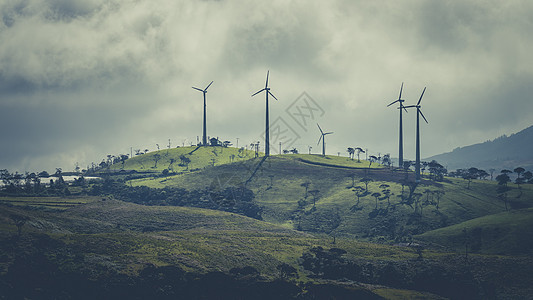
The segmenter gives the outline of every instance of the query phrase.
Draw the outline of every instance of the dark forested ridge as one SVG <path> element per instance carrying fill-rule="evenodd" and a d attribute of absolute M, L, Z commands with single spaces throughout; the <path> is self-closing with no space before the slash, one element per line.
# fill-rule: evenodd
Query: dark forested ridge
<path fill-rule="evenodd" d="M 533 165 L 533 157 L 532 153 L 533 145 L 533 125 L 517 133 L 508 136 L 504 135 L 493 140 L 482 143 L 457 148 L 450 152 L 445 153 L 433 156 L 425 159 L 427 161 L 436 160 L 447 167 L 450 170 L 461 168 L 476 167 L 484 169 L 488 169 L 493 168 L 497 170 L 502 169 L 510 169 L 521 166 L 529 170 Z"/>

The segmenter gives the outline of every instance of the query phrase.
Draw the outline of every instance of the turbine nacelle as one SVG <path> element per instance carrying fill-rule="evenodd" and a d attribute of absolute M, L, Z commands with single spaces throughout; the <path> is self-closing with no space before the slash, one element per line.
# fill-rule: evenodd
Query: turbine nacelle
<path fill-rule="evenodd" d="M 420 104 L 426 89 L 426 87 L 425 87 L 416 105 L 405 106 L 404 108 L 415 108 L 417 109 L 417 113 L 421 115 L 425 122 L 428 123 L 427 119 L 426 119 L 421 110 L 421 106 Z"/>
<path fill-rule="evenodd" d="M 252 97 L 264 91 L 266 91 L 268 98 L 268 94 L 274 98 L 275 100 L 279 100 L 270 92 L 271 88 L 268 87 L 268 83 L 269 71 L 267 71 L 267 76 L 266 81 L 265 88 L 260 90 L 257 92 L 251 95 L 251 97 Z"/>
<path fill-rule="evenodd" d="M 191 87 L 194 89 L 204 93 L 205 94 L 207 93 L 207 89 L 211 86 L 214 81 L 213 81 L 204 89 L 203 90 L 195 87 Z"/>

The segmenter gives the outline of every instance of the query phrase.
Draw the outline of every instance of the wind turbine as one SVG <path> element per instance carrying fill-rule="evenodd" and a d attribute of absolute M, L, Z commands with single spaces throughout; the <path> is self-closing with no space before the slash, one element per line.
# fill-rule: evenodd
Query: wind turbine
<path fill-rule="evenodd" d="M 199 91 L 203 93 L 204 106 L 203 113 L 203 130 L 202 145 L 205 146 L 207 145 L 206 125 L 206 96 L 207 90 L 211 85 L 213 82 L 213 81 L 203 90 L 195 87 L 191 87 L 194 89 Z"/>
<path fill-rule="evenodd" d="M 266 97 L 266 119 L 265 140 L 265 157 L 269 157 L 269 145 L 270 147 L 269 138 L 269 101 L 268 103 L 269 97 L 269 93 L 275 100 L 279 100 L 270 92 L 270 88 L 268 87 L 268 83 L 269 71 L 267 71 L 267 74 L 265 88 L 255 93 L 250 97 L 252 97 L 264 91 L 265 91 Z"/>
<path fill-rule="evenodd" d="M 415 105 L 407 106 L 404 108 L 415 108 L 416 106 L 417 112 L 417 121 L 416 126 L 417 124 L 416 133 L 416 159 L 415 168 L 416 178 L 416 182 L 420 182 L 421 177 L 420 174 L 420 138 L 419 117 L 422 116 L 422 117 L 427 124 L 428 122 L 420 108 L 421 108 L 420 103 L 425 92 L 426 88 L 426 86 L 423 91 L 417 104 Z"/>
<path fill-rule="evenodd" d="M 404 110 L 407 112 L 403 103 L 405 100 L 401 99 L 401 96 L 403 88 L 403 81 L 400 89 L 399 98 L 395 101 L 391 103 L 386 107 L 388 107 L 392 105 L 398 101 L 400 106 L 398 108 L 400 112 L 399 125 L 399 167 L 403 167 L 403 129 L 402 110 Z"/>
<path fill-rule="evenodd" d="M 317 125 L 321 133 L 321 135 L 318 141 L 317 145 L 319 145 L 321 140 L 322 140 L 322 156 L 325 156 L 325 135 L 332 134 L 334 133 L 332 132 L 330 132 L 324 133 L 318 123 L 317 124 Z"/>

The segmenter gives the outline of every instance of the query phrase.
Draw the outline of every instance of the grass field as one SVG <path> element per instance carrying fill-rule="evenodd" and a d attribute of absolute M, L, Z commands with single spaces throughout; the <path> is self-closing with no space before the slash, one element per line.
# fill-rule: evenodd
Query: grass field
<path fill-rule="evenodd" d="M 420 240 L 442 246 L 447 247 L 456 251 L 465 251 L 465 246 L 470 251 L 478 253 L 509 255 L 533 255 L 533 208 L 528 208 L 490 215 L 474 219 L 455 225 L 427 232 L 416 237 Z"/>
<path fill-rule="evenodd" d="M 380 240 L 389 239 L 401 236 L 407 238 L 428 231 L 464 222 L 473 219 L 505 211 L 505 205 L 497 196 L 497 183 L 488 181 L 473 180 L 468 188 L 467 180 L 448 178 L 443 182 L 436 183 L 425 180 L 418 186 L 415 192 L 421 194 L 420 203 L 432 203 L 415 212 L 415 207 L 400 204 L 400 195 L 407 196 L 409 188 L 400 184 L 407 174 L 403 172 L 390 170 L 382 167 L 353 169 L 346 168 L 346 164 L 357 164 L 346 157 L 337 157 L 325 158 L 314 155 L 283 155 L 268 158 L 261 166 L 247 185 L 255 194 L 255 202 L 263 207 L 263 217 L 266 221 L 292 229 L 297 229 L 299 224 L 304 230 L 330 232 L 326 223 L 334 216 L 338 216 L 341 222 L 334 233 Z M 161 178 L 133 180 L 131 185 L 144 185 L 155 188 L 161 188 L 168 186 L 184 188 L 190 190 L 211 188 L 218 189 L 230 186 L 238 186 L 247 181 L 259 163 L 259 158 L 245 161 L 232 163 L 202 169 L 195 172 Z M 509 198 L 515 208 L 532 206 L 533 202 L 533 186 L 524 184 L 519 191 L 514 185 L 508 193 Z M 368 187 L 368 192 L 360 197 L 358 206 L 355 187 L 366 188 L 362 178 L 371 178 Z M 437 199 L 436 191 L 443 192 L 437 209 L 436 203 Z M 389 190 L 389 199 L 385 197 L 384 189 Z M 376 199 L 372 193 L 379 193 L 376 210 Z M 330 166 L 325 166 L 320 160 L 327 160 Z M 309 192 L 317 189 L 316 197 Z M 414 175 L 410 172 L 409 179 Z M 305 192 L 307 183 L 307 198 Z"/>

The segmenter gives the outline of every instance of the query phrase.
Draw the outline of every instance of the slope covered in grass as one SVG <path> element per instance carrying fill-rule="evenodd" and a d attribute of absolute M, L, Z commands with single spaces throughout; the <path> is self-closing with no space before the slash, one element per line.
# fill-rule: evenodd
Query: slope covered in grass
<path fill-rule="evenodd" d="M 195 208 L 138 205 L 105 198 L 95 201 L 90 199 L 74 207 L 56 209 L 47 207 L 44 198 L 42 208 L 1 205 L 0 214 L 0 288 L 16 293 L 17 298 L 53 298 L 59 291 L 65 295 L 78 295 L 76 291 L 102 291 L 103 295 L 117 297 L 134 288 L 140 293 L 161 293 L 167 297 L 192 290 L 196 294 L 207 286 L 221 292 L 227 287 L 243 288 L 252 286 L 254 291 L 262 291 L 261 286 L 281 291 L 288 287 L 309 299 L 316 299 L 317 295 L 363 295 L 367 298 L 377 294 L 392 300 L 400 296 L 408 298 L 440 298 L 433 293 L 446 296 L 499 295 L 507 297 L 522 297 L 531 291 L 526 277 L 533 263 L 530 259 L 474 257 L 465 265 L 459 255 L 427 250 L 419 253 L 413 248 L 363 242 L 352 238 L 338 237 L 334 246 L 330 237 L 322 234 L 311 235 L 231 213 Z M 12 215 L 26 218 L 19 236 Z M 477 279 L 491 284 L 496 288 L 490 289 L 477 283 Z M 502 271 L 507 276 L 502 280 L 493 275 Z M 281 281 L 280 265 L 288 271 Z M 297 162 L 296 168 L 304 167 Z"/>
<path fill-rule="evenodd" d="M 492 254 L 515 255 L 533 255 L 533 208 L 528 208 L 495 214 L 482 217 L 451 226 L 427 232 L 416 237 L 417 239 L 437 245 L 451 248 L 457 251 L 465 251 L 465 245 L 470 252 Z"/>
<path fill-rule="evenodd" d="M 282 155 L 268 158 L 258 169 L 260 158 L 211 167 L 194 172 L 161 178 L 134 180 L 131 185 L 144 185 L 155 188 L 178 187 L 190 190 L 199 189 L 222 189 L 229 186 L 239 186 L 245 183 L 255 194 L 255 202 L 263 207 L 263 217 L 266 221 L 293 229 L 315 232 L 347 234 L 375 239 L 400 240 L 431 230 L 463 222 L 472 219 L 505 211 L 505 205 L 497 196 L 497 184 L 489 181 L 474 181 L 469 184 L 464 180 L 447 178 L 444 182 L 421 181 L 414 192 L 418 195 L 419 203 L 404 203 L 410 192 L 404 181 L 407 177 L 412 180 L 413 173 L 406 174 L 402 171 L 395 171 L 384 168 L 366 168 L 356 169 L 346 168 L 344 164 L 326 166 L 323 164 L 309 163 L 308 155 Z M 531 185 L 523 185 L 520 190 L 514 186 L 507 194 L 513 208 L 532 206 L 533 190 Z M 369 178 L 368 189 L 364 182 L 360 182 L 364 178 Z M 346 158 L 338 158 L 342 162 L 353 163 Z M 334 160 L 318 156 L 312 159 Z M 248 181 L 256 169 L 255 175 Z"/>

